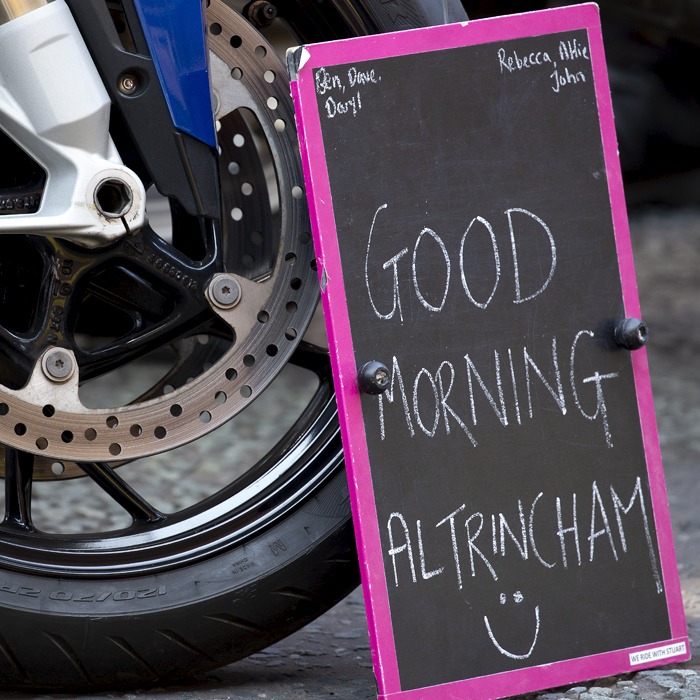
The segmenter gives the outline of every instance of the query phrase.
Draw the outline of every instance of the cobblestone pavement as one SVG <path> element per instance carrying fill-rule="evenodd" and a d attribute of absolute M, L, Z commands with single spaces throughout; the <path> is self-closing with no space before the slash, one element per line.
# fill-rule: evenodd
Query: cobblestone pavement
<path fill-rule="evenodd" d="M 650 327 L 649 359 L 684 599 L 693 653 L 700 652 L 700 501 L 700 333 L 700 210 L 639 214 L 631 222 L 643 314 Z M 333 609 L 302 630 L 262 652 L 181 685 L 150 688 L 137 692 L 107 692 L 90 695 L 0 693 L 0 700 L 117 698 L 127 700 L 229 700 L 241 698 L 350 700 L 375 697 L 375 683 L 371 664 L 363 598 L 358 589 Z M 289 424 L 312 390 L 312 384 L 303 372 L 290 367 L 249 411 L 205 439 L 168 455 L 123 468 L 123 474 L 159 507 L 168 511 L 195 501 L 222 485 L 218 465 L 224 459 L 242 469 L 274 443 L 282 424 Z M 599 700 L 616 697 L 622 700 L 668 700 L 700 698 L 700 660 L 654 670 L 601 679 L 531 696 L 545 700 Z M 57 494 L 58 489 L 38 489 L 37 502 L 42 504 L 45 518 L 67 531 L 119 527 L 121 513 L 92 489 L 87 480 L 60 485 L 67 493 Z M 146 363 L 133 374 L 144 373 L 146 382 L 157 368 Z"/>

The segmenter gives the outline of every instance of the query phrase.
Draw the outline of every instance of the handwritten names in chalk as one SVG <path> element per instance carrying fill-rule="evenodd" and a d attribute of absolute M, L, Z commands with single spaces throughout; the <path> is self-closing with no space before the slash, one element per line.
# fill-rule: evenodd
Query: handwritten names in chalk
<path fill-rule="evenodd" d="M 499 47 L 497 51 L 497 57 L 501 74 L 508 74 L 517 73 L 524 70 L 546 66 L 554 69 L 550 76 L 554 83 L 550 88 L 558 94 L 562 88 L 590 80 L 590 73 L 588 79 L 585 69 L 578 64 L 570 70 L 569 65 L 557 66 L 556 53 L 554 61 L 547 51 L 532 51 L 528 54 L 519 54 L 515 48 L 507 52 L 505 48 Z M 558 61 L 567 63 L 585 61 L 590 62 L 589 47 L 580 43 L 574 38 L 570 40 L 560 40 L 558 47 Z"/>
<path fill-rule="evenodd" d="M 525 68 L 530 68 L 547 64 L 552 64 L 552 60 L 547 51 L 540 51 L 532 52 L 528 55 L 518 56 L 517 50 L 513 50 L 510 55 L 506 55 L 506 50 L 500 46 L 497 53 L 501 73 L 505 71 L 511 73 L 516 70 L 521 70 Z"/>
<path fill-rule="evenodd" d="M 315 85 L 317 94 L 324 95 L 331 92 L 324 102 L 325 116 L 330 119 L 340 115 L 351 114 L 354 118 L 362 108 L 362 93 L 359 87 L 364 86 L 377 85 L 381 80 L 381 76 L 375 75 L 375 69 L 359 70 L 352 65 L 344 74 L 331 74 L 323 67 L 318 69 L 315 74 Z M 345 97 L 347 87 L 351 89 Z"/>

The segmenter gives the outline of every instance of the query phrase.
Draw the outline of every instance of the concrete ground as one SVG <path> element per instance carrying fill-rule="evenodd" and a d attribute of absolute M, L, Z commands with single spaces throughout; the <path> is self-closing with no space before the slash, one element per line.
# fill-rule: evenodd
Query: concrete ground
<path fill-rule="evenodd" d="M 643 315 L 650 327 L 649 360 L 692 652 L 700 654 L 700 440 L 700 234 L 700 210 L 667 210 L 635 215 L 631 223 Z M 363 598 L 359 589 L 308 627 L 258 654 L 180 685 L 149 688 L 140 691 L 69 695 L 0 693 L 0 700 L 26 700 L 39 697 L 84 700 L 92 698 L 117 698 L 128 700 L 230 700 L 234 698 L 262 698 L 285 700 L 296 698 L 346 700 L 375 697 L 375 682 L 371 664 Z M 274 440 L 268 416 L 281 423 L 292 421 L 295 408 L 279 398 L 294 396 L 302 402 L 311 389 L 307 377 L 293 369 L 284 373 L 267 403 L 256 401 L 259 412 L 232 423 L 228 433 L 218 431 L 198 447 L 189 447 L 168 459 L 170 482 L 151 486 L 154 495 L 177 507 L 202 497 L 203 490 L 217 488 L 217 460 L 240 458 L 232 454 L 232 440 L 244 453 L 241 465 Z M 626 700 L 700 697 L 700 661 L 693 660 L 661 670 L 608 678 L 540 694 L 541 700 L 600 700 L 606 696 Z M 93 501 L 81 517 L 84 529 L 119 525 L 119 511 L 109 511 L 109 505 Z M 46 517 L 60 523 L 69 521 L 64 498 L 55 498 L 49 488 L 36 496 L 43 500 Z M 152 469 L 142 468 L 139 488 L 149 490 L 149 474 L 164 475 L 157 458 Z M 74 499 L 85 504 L 89 493 L 77 491 Z M 74 489 L 90 489 L 86 480 Z"/>

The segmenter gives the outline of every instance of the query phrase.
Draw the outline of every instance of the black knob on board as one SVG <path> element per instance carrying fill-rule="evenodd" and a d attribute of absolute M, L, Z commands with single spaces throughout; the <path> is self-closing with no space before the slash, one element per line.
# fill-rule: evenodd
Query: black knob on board
<path fill-rule="evenodd" d="M 641 319 L 633 318 L 627 318 L 621 321 L 616 325 L 614 335 L 616 343 L 620 346 L 632 350 L 636 350 L 646 345 L 648 338 L 648 327 Z"/>
<path fill-rule="evenodd" d="M 381 394 L 388 389 L 390 381 L 389 369 L 382 363 L 375 361 L 370 361 L 363 365 L 358 371 L 357 380 L 359 389 L 365 393 L 375 395 Z"/>

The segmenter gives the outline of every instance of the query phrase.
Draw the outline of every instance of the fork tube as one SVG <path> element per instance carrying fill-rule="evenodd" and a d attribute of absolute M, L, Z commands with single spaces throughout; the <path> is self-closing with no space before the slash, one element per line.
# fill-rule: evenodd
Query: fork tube
<path fill-rule="evenodd" d="M 51 0 L 0 0 L 0 25 L 4 24 L 23 15 L 48 4 Z"/>

